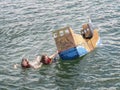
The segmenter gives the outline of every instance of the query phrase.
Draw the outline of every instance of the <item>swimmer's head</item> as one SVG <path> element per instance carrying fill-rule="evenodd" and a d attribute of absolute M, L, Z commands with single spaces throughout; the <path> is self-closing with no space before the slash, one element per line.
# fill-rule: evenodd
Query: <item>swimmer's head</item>
<path fill-rule="evenodd" d="M 30 68 L 30 65 L 28 59 L 24 58 L 23 58 L 21 63 L 21 67 L 26 68 Z"/>
<path fill-rule="evenodd" d="M 46 55 L 42 55 L 41 58 L 41 62 L 44 62 L 48 60 L 46 59 L 50 58 Z"/>

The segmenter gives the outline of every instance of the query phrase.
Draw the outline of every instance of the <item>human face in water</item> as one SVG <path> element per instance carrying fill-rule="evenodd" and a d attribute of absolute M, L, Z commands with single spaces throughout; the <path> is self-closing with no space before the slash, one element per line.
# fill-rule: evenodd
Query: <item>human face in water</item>
<path fill-rule="evenodd" d="M 49 57 L 46 55 L 45 57 L 45 61 L 47 61 Z"/>
<path fill-rule="evenodd" d="M 22 64 L 24 65 L 22 66 L 28 66 L 28 62 L 29 64 L 28 60 L 23 60 Z"/>

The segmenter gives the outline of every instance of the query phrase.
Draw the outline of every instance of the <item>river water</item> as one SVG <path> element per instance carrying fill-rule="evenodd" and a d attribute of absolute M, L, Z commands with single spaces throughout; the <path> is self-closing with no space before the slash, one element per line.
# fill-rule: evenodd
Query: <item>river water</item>
<path fill-rule="evenodd" d="M 0 90 L 120 90 L 120 0 L 0 0 Z M 86 22 L 89 15 L 92 19 L 93 23 L 99 27 L 99 31 L 102 41 L 102 45 L 90 53 L 81 58 L 71 61 L 59 61 L 51 65 L 45 66 L 41 68 L 36 70 L 34 69 L 30 69 L 24 70 L 19 67 L 15 70 L 12 66 L 16 63 L 20 64 L 22 57 L 26 57 L 32 60 L 38 55 L 46 54 L 51 55 L 56 51 L 56 48 L 54 40 L 52 36 L 52 31 L 68 25 L 77 33 L 79 33 L 82 24 Z"/>

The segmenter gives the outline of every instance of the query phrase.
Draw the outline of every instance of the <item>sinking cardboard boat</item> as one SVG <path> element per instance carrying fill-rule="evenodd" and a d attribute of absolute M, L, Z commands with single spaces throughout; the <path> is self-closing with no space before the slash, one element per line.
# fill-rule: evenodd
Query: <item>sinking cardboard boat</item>
<path fill-rule="evenodd" d="M 53 32 L 54 39 L 58 50 L 59 51 L 59 55 L 62 60 L 72 60 L 76 58 L 80 57 L 92 51 L 98 46 L 100 45 L 100 38 L 98 33 L 98 29 L 93 27 L 94 26 L 90 23 L 92 22 L 85 24 L 82 26 L 82 31 L 81 29 L 80 34 L 73 33 L 75 32 L 68 26 L 60 29 Z"/>

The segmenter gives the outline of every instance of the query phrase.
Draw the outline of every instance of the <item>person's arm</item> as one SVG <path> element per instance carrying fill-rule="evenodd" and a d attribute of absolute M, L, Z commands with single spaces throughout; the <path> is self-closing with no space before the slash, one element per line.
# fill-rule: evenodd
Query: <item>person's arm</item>
<path fill-rule="evenodd" d="M 39 65 L 31 66 L 35 69 L 37 69 L 42 67 L 43 63 L 40 63 Z"/>
<path fill-rule="evenodd" d="M 19 64 L 14 64 L 13 68 L 14 66 L 14 69 L 18 69 L 16 68 L 20 66 Z"/>
<path fill-rule="evenodd" d="M 56 53 L 52 54 L 54 55 L 49 56 L 50 59 L 53 59 L 57 56 L 58 52 L 57 50 Z"/>
<path fill-rule="evenodd" d="M 40 56 L 37 56 L 35 60 L 38 62 L 40 62 Z"/>

